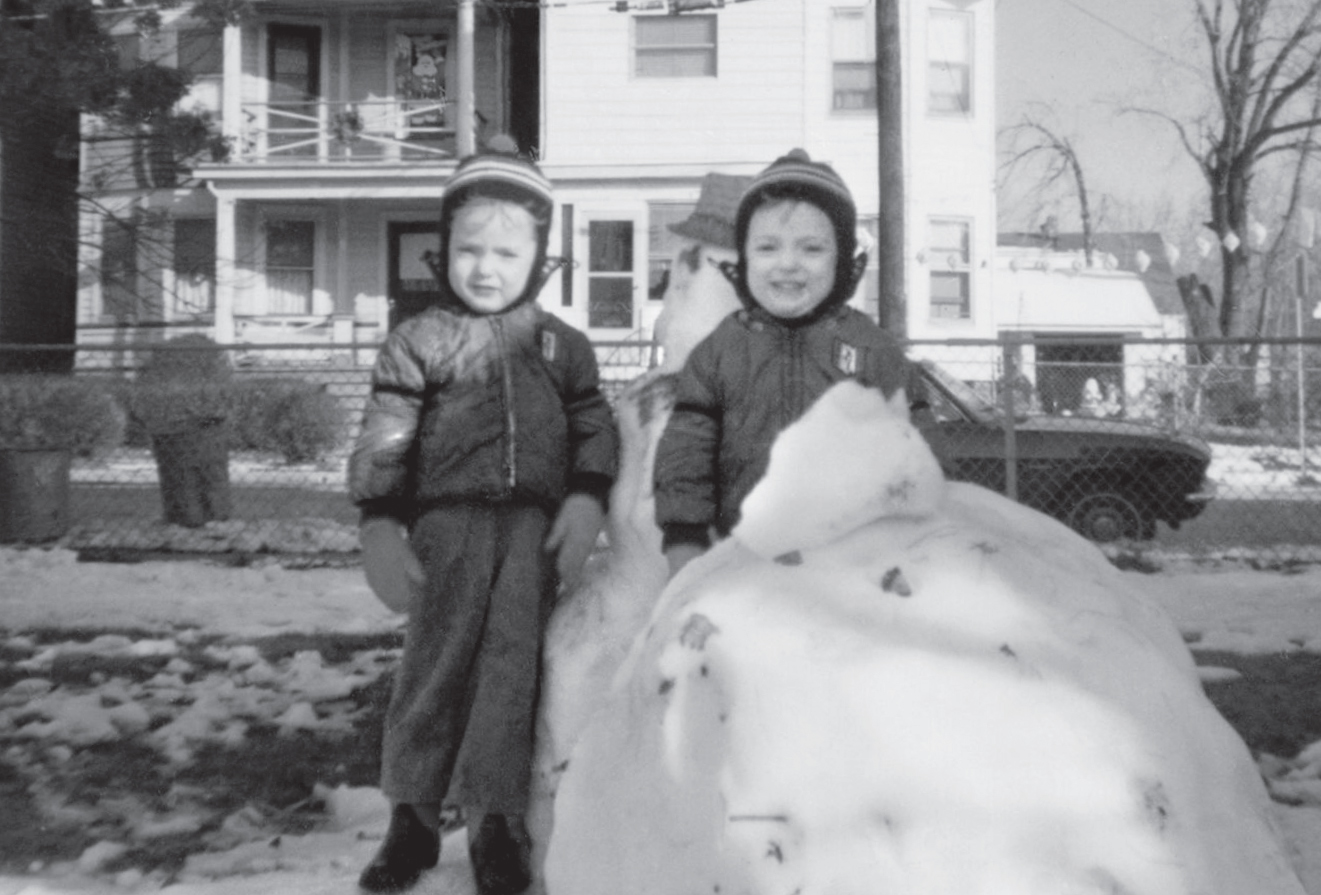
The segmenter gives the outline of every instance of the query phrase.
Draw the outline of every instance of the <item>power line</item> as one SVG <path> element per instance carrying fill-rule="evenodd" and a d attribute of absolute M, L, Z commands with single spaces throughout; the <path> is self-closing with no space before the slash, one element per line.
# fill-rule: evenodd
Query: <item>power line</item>
<path fill-rule="evenodd" d="M 1166 50 L 1153 44 L 1092 12 L 1072 0 L 1062 0 L 1065 4 L 1129 40 L 1181 67 L 1201 75 L 1203 71 L 1196 66 L 1171 54 Z"/>

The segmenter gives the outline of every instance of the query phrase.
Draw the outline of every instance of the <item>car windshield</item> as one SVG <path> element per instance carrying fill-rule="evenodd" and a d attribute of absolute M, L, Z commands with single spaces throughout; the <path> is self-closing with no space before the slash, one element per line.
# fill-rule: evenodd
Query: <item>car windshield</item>
<path fill-rule="evenodd" d="M 971 387 L 929 360 L 920 360 L 919 365 L 934 390 L 957 406 L 960 411 L 974 421 L 986 423 L 994 422 L 1002 416 L 1001 411 Z M 932 395 L 933 400 L 938 395 Z"/>

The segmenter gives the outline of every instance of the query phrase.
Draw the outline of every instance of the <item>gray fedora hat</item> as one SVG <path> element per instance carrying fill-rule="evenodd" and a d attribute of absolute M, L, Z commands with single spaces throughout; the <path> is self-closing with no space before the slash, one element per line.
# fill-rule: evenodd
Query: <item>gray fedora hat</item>
<path fill-rule="evenodd" d="M 736 249 L 735 236 L 735 219 L 740 199 L 753 177 L 710 173 L 703 178 L 697 204 L 690 216 L 684 221 L 668 226 L 671 231 L 684 237 L 730 249 Z"/>

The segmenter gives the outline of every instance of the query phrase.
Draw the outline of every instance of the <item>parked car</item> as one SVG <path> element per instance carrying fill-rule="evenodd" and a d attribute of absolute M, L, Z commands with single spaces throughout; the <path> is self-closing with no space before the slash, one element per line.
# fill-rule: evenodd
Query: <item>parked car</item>
<path fill-rule="evenodd" d="M 1055 517 L 1095 542 L 1153 539 L 1158 520 L 1174 528 L 1202 512 L 1215 490 L 1205 475 L 1211 459 L 1209 444 L 1129 421 L 1077 416 L 1022 416 L 1013 421 L 1013 440 L 1016 457 L 1017 500 Z M 966 384 L 928 360 L 918 362 L 936 422 L 923 431 L 949 478 L 976 483 L 1006 494 L 1007 470 L 1007 436 L 1003 409 L 993 405 Z"/>

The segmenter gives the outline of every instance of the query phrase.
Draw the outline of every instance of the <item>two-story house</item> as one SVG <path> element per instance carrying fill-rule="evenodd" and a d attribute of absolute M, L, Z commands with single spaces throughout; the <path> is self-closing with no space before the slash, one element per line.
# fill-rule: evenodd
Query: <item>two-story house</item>
<path fill-rule="evenodd" d="M 147 332 L 204 331 L 223 343 L 298 342 L 337 345 L 377 343 L 393 320 L 432 299 L 435 288 L 421 255 L 434 246 L 437 201 L 464 145 L 506 131 L 537 158 L 558 192 L 551 251 L 570 260 L 543 288 L 541 304 L 600 340 L 647 336 L 660 306 L 658 284 L 677 244 L 667 226 L 689 215 L 705 173 L 752 174 L 795 145 L 834 165 L 854 190 L 865 227 L 873 229 L 882 198 L 878 193 L 874 0 L 565 0 L 555 3 L 380 0 L 254 0 L 251 14 L 218 29 L 173 13 L 160 33 L 125 50 L 177 63 L 195 73 L 190 102 L 212 110 L 231 145 L 228 160 L 199 163 L 177 184 L 137 164 L 135 178 L 101 178 L 99 203 L 83 214 L 84 252 L 78 317 L 80 342 L 122 341 Z M 902 38 L 907 300 L 909 335 L 920 338 L 989 336 L 994 229 L 993 13 L 992 0 L 899 0 Z M 875 271 L 857 301 L 876 306 Z M 84 178 L 96 177 L 97 159 L 86 158 Z"/>

